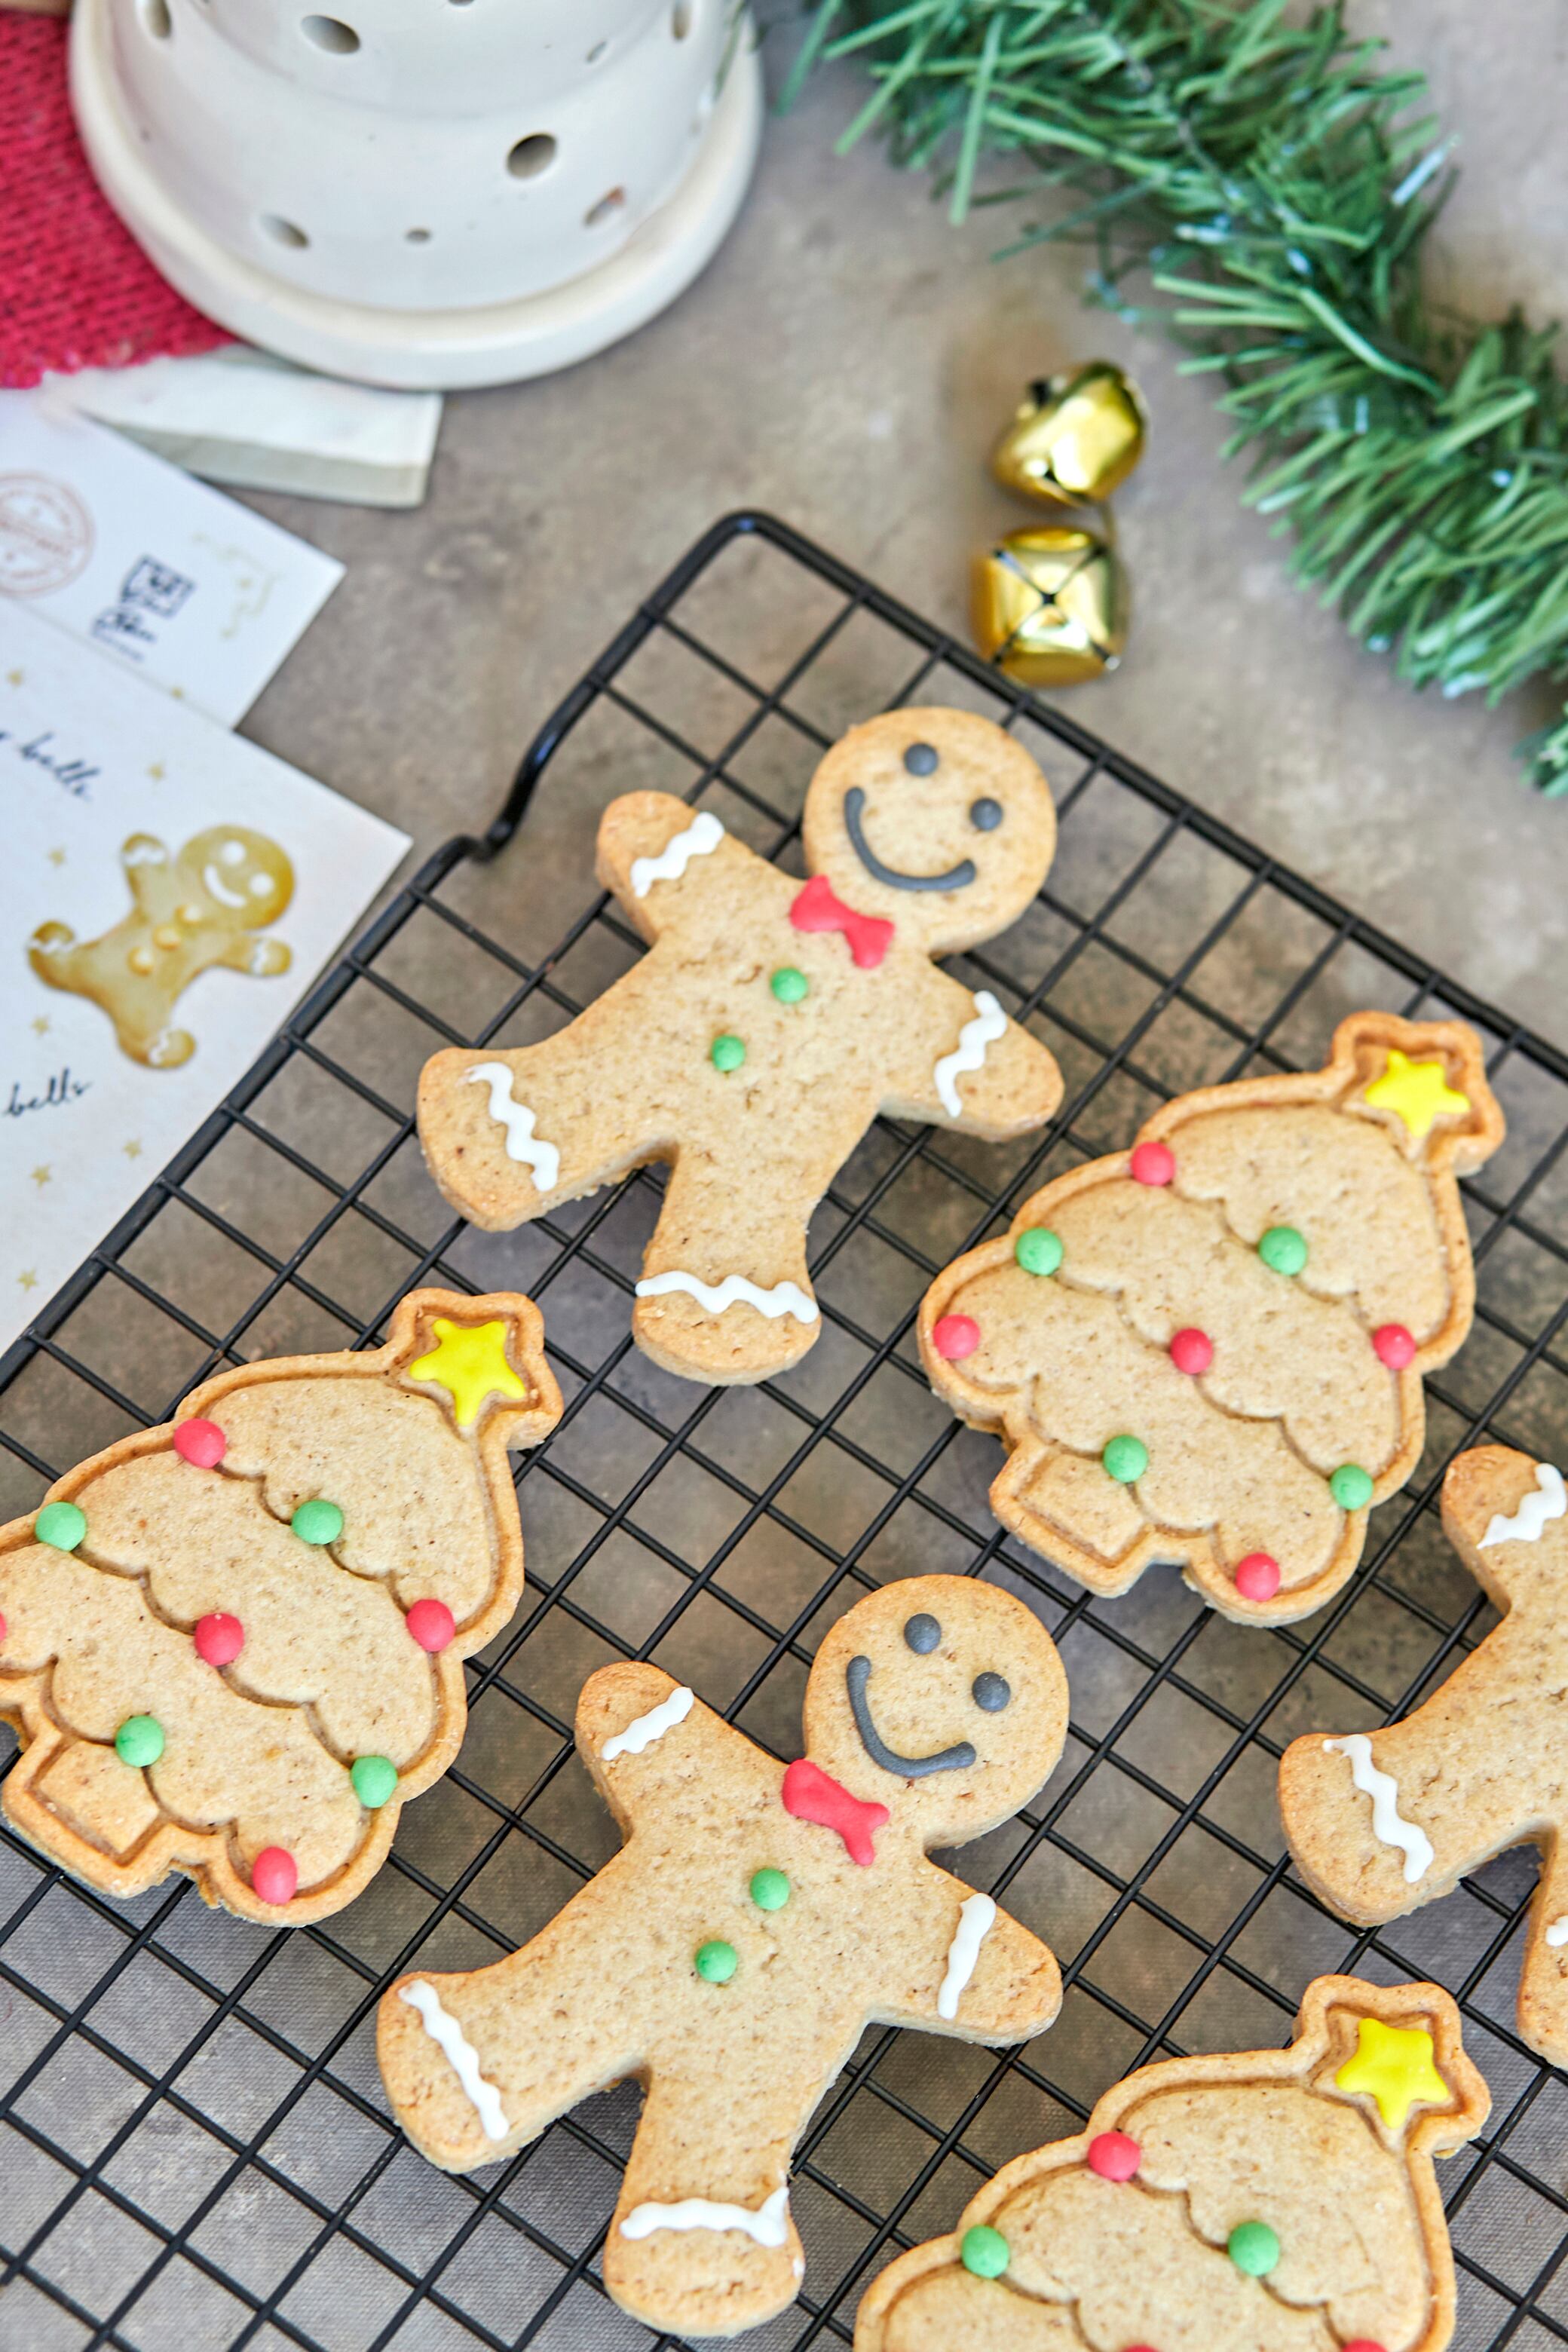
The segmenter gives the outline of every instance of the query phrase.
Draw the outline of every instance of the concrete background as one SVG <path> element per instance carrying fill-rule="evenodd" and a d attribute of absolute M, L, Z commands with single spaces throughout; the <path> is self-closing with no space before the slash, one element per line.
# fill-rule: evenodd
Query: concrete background
<path fill-rule="evenodd" d="M 1510 747 L 1551 709 L 1544 693 L 1498 710 L 1415 696 L 1294 586 L 1264 524 L 1238 506 L 1241 475 L 1219 468 L 1221 425 L 1201 384 L 1181 379 L 1164 345 L 1080 304 L 1081 255 L 1049 251 L 988 267 L 1010 216 L 994 213 L 955 233 L 919 177 L 894 172 L 873 144 L 837 161 L 831 144 L 865 90 L 849 68 L 823 74 L 795 113 L 769 124 L 758 183 L 734 236 L 704 278 L 665 317 L 617 350 L 555 379 L 450 399 L 429 502 L 406 517 L 271 498 L 256 503 L 348 562 L 348 578 L 251 717 L 256 739 L 409 828 L 422 847 L 488 816 L 533 728 L 643 593 L 714 516 L 741 503 L 767 506 L 961 633 L 971 546 L 1023 517 L 988 480 L 983 457 L 1028 377 L 1103 352 L 1135 370 L 1153 412 L 1150 456 L 1116 506 L 1135 595 L 1133 637 L 1120 674 L 1064 698 L 1071 713 L 1321 884 L 1560 1043 L 1566 1041 L 1568 802 L 1546 803 L 1521 786 Z M 1521 300 L 1539 320 L 1567 308 L 1568 152 L 1559 135 L 1568 27 L 1563 0 L 1511 0 L 1501 14 L 1458 0 L 1355 0 L 1357 28 L 1391 35 L 1400 61 L 1424 64 L 1466 170 L 1433 263 L 1440 290 L 1489 314 Z M 549 825 L 521 846 L 574 897 L 587 885 L 586 830 Z M 768 38 L 775 86 L 798 37 L 791 16 Z"/>

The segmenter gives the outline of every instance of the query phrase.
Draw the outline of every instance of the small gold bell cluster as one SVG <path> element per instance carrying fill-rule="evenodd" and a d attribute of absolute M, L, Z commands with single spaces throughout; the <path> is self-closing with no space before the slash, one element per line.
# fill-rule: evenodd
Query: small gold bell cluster
<path fill-rule="evenodd" d="M 1033 384 L 991 457 L 991 473 L 1004 488 L 1055 511 L 1056 520 L 1009 531 L 973 561 L 971 622 L 980 652 L 1016 680 L 1029 687 L 1059 687 L 1096 677 L 1116 667 L 1124 646 L 1129 618 L 1129 589 L 1106 515 L 1103 530 L 1089 527 L 1077 510 L 1103 502 L 1130 475 L 1142 456 L 1147 423 L 1142 398 L 1131 380 L 1110 362 L 1099 361 Z"/>

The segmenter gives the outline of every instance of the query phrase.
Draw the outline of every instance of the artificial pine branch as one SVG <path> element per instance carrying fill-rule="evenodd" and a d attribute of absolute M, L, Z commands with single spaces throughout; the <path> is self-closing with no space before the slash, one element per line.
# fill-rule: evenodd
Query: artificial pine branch
<path fill-rule="evenodd" d="M 1449 696 L 1483 689 L 1489 704 L 1532 677 L 1568 677 L 1568 394 L 1550 355 L 1553 331 L 1531 331 L 1518 313 L 1493 326 L 1438 317 L 1420 289 L 1421 247 L 1454 177 L 1433 120 L 1410 113 L 1426 94 L 1422 77 L 1380 65 L 1381 43 L 1351 38 L 1340 0 L 1314 6 L 1304 24 L 1284 21 L 1286 0 L 819 0 L 791 89 L 819 58 L 856 56 L 877 85 L 840 147 L 878 128 L 901 163 L 934 171 L 959 219 L 973 202 L 1015 202 L 1046 185 L 1081 194 L 1068 216 L 1025 228 L 1007 251 L 1067 237 L 1096 244 L 1090 294 L 1136 320 L 1159 321 L 1188 349 L 1184 368 L 1221 376 L 1221 404 L 1237 422 L 1226 453 L 1248 452 L 1254 473 L 1246 498 L 1294 539 L 1293 568 L 1372 649 L 1389 652 L 1401 676 Z M 1534 782 L 1548 793 L 1568 792 L 1568 709 L 1524 747 Z M 977 200 L 973 181 L 982 156 L 1017 157 L 1028 177 Z M 1123 289 L 1143 268 L 1160 302 L 1135 307 Z"/>

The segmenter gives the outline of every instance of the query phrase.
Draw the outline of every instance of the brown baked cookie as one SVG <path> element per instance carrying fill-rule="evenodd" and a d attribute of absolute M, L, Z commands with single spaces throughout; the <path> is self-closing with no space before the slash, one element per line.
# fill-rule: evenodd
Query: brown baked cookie
<path fill-rule="evenodd" d="M 790 1366 L 813 1344 L 819 1321 L 805 1257 L 810 1213 L 879 1112 L 1003 1140 L 1039 1126 L 1058 1103 L 1061 1079 L 1052 1056 L 984 990 L 972 992 L 930 961 L 992 937 L 1019 917 L 1042 885 L 1055 845 L 1055 816 L 1046 782 L 1031 758 L 993 722 L 958 710 L 901 709 L 855 729 L 826 754 L 809 786 L 802 830 L 810 880 L 803 886 L 726 834 L 718 818 L 659 793 L 635 793 L 611 803 L 599 826 L 597 873 L 651 945 L 650 953 L 563 1031 L 531 1048 L 443 1051 L 425 1066 L 419 1091 L 419 1132 L 434 1178 L 451 1205 L 482 1228 L 507 1230 L 658 1160 L 672 1163 L 661 1214 L 647 1252 L 632 1324 L 638 1344 L 666 1370 L 712 1383 L 752 1381 Z"/>
<path fill-rule="evenodd" d="M 980 1836 L 1026 1803 L 1057 1763 L 1066 1733 L 1067 1685 L 1053 1643 L 1029 1610 L 1003 1590 L 942 1575 L 897 1582 L 864 1598 L 828 1632 L 813 1663 L 805 1706 L 806 1758 L 784 1769 L 651 1664 L 614 1664 L 591 1676 L 578 1703 L 576 1744 L 627 1840 L 622 1852 L 520 1953 L 468 1974 L 410 1975 L 381 2002 L 378 2054 L 394 2112 L 417 2147 L 444 2168 L 462 2171 L 513 2153 L 583 2097 L 633 2074 L 647 2096 L 604 2253 L 604 2281 L 616 2302 L 651 2326 L 700 2336 L 733 2334 L 772 2316 L 794 2298 L 805 2266 L 788 2207 L 789 2157 L 802 2128 L 869 2023 L 916 2026 L 984 2043 L 1007 2044 L 1047 2027 L 1060 2005 L 1059 1972 L 1049 1949 L 995 1905 L 926 1859 L 928 1849 Z"/>
<path fill-rule="evenodd" d="M 1457 1179 L 1494 1152 L 1504 1130 L 1474 1033 L 1458 1024 L 1416 1024 L 1370 1012 L 1342 1022 L 1323 1070 L 1245 1080 L 1178 1097 L 1145 1122 L 1133 1147 L 1056 1178 L 1021 1208 L 1010 1231 L 954 1261 L 934 1281 L 920 1310 L 921 1351 L 935 1391 L 970 1423 L 999 1433 L 1009 1454 L 991 1489 L 992 1508 L 1020 1538 L 1098 1594 L 1123 1593 L 1152 1561 L 1174 1561 L 1209 1604 L 1238 1622 L 1289 1622 L 1316 1610 L 1344 1584 L 1361 1557 L 1369 1509 L 1405 1485 L 1420 1455 L 1424 1433 L 1423 1375 L 1450 1360 L 1470 1328 L 1475 1282 Z"/>
<path fill-rule="evenodd" d="M 1443 2352 L 1453 2334 L 1455 2292 L 1452 2256 L 1432 2160 L 1472 2138 L 1487 2118 L 1490 2095 L 1461 2047 L 1459 2014 L 1449 1994 L 1431 1983 L 1381 1987 L 1332 1976 L 1309 1985 L 1288 2049 L 1175 2059 L 1140 2069 L 1100 2097 L 1083 2134 L 1015 2159 L 968 2204 L 954 2232 L 905 2252 L 875 2280 L 858 2314 L 854 2352 Z"/>
<path fill-rule="evenodd" d="M 1292 1742 L 1281 1761 L 1279 1798 L 1291 1853 L 1307 1885 L 1340 1915 L 1362 1926 L 1387 1923 L 1451 1891 L 1459 1878 L 1504 1848 L 1529 1840 L 1543 1852 L 1518 1993 L 1519 2032 L 1550 2063 L 1568 2064 L 1568 1750 L 1563 1720 L 1568 1691 L 1568 1496 L 1559 1471 L 1504 1447 L 1486 1447 L 1462 1454 L 1449 1467 L 1443 1488 L 1443 1524 L 1451 1541 L 1504 1619 L 1424 1705 L 1405 1720 L 1370 1733 L 1304 1736 Z"/>
<path fill-rule="evenodd" d="M 540 1442 L 561 1416 L 560 1391 L 543 1359 L 542 1318 L 526 1297 L 422 1290 L 400 1301 L 383 1349 L 279 1360 L 227 1370 L 191 1393 L 173 1423 L 128 1437 L 60 1478 L 38 1510 L 0 1531 L 0 1715 L 18 1728 L 24 1748 L 0 1794 L 16 1830 L 63 1867 L 107 1893 L 129 1897 L 183 1870 L 210 1903 L 274 1926 L 324 1918 L 358 1895 L 386 1855 L 403 1803 L 434 1783 L 456 1756 L 467 1720 L 463 1664 L 506 1624 L 522 1591 L 522 1549 L 507 1450 Z"/>

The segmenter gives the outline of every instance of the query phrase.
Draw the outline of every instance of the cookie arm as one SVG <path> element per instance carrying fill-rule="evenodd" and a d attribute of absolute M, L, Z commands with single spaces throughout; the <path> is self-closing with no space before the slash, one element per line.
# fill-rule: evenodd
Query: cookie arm
<path fill-rule="evenodd" d="M 942 1918 L 951 1928 L 950 1938 L 916 1990 L 913 2000 L 889 2013 L 889 2021 L 979 2042 L 1005 2044 L 1034 2036 L 1053 2022 L 1061 2006 L 1060 1969 L 1047 1946 L 986 1895 L 975 1893 L 950 1875 L 928 1865 L 943 1888 Z"/>
<path fill-rule="evenodd" d="M 576 1714 L 575 1734 L 579 1750 L 595 1783 L 621 1825 L 629 1832 L 641 1815 L 676 1803 L 707 1800 L 727 1775 L 777 1770 L 756 1747 L 663 1670 L 648 1663 L 632 1661 L 601 1668 L 583 1685 Z"/>
<path fill-rule="evenodd" d="M 1054 1113 L 1062 1095 L 1061 1074 L 1053 1056 L 1027 1030 L 1005 1016 L 996 998 L 987 989 L 972 990 L 929 964 L 916 977 L 907 1021 L 910 1047 L 883 1102 L 883 1108 L 893 1116 L 917 1118 L 991 1140 L 1003 1140 L 1036 1129 Z"/>
<path fill-rule="evenodd" d="M 612 892 L 645 938 L 654 941 L 664 929 L 749 868 L 759 877 L 771 871 L 744 845 L 727 835 L 718 817 L 661 792 L 641 792 L 622 795 L 609 804 L 599 821 L 595 869 L 601 885 Z M 780 893 L 793 893 L 797 887 L 783 876 L 774 877 Z"/>

